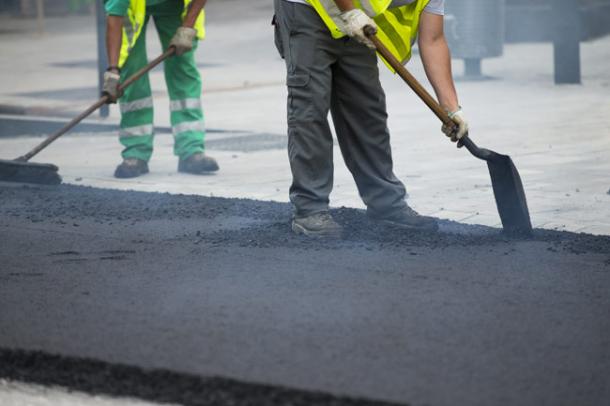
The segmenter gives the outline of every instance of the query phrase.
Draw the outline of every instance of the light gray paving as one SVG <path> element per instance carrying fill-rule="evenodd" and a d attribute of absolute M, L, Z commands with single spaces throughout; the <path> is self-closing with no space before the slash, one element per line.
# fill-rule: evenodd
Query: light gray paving
<path fill-rule="evenodd" d="M 95 395 L 95 396 L 79 392 L 71 391 L 62 388 L 46 387 L 45 386 L 15 382 L 0 379 L 0 403 L 4 406 L 154 406 L 172 406 L 169 404 L 165 404 L 146 402 L 136 399 L 120 398 L 113 398 L 105 396 Z"/>

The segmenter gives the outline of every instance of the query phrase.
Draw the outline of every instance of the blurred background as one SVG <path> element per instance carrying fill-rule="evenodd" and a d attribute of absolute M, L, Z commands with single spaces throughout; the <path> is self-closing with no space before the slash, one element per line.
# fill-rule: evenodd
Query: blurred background
<path fill-rule="evenodd" d="M 506 9 L 506 23 L 505 38 L 507 42 L 532 41 L 546 41 L 551 40 L 553 22 L 548 11 L 556 2 L 561 4 L 562 0 L 448 0 L 446 3 L 449 8 L 455 7 L 459 8 L 472 6 L 481 7 L 488 3 L 505 3 Z M 102 0 L 3 0 L 0 4 L 0 12 L 6 16 L 24 18 L 34 18 L 40 15 L 56 17 L 64 17 L 78 15 L 91 15 L 95 14 L 96 1 Z M 579 17 L 582 23 L 582 40 L 590 39 L 610 32 L 610 27 L 608 23 L 610 16 L 610 0 L 569 0 L 579 6 Z M 235 2 L 240 0 L 222 0 L 222 2 Z M 245 5 L 252 3 L 247 0 L 241 0 Z"/>

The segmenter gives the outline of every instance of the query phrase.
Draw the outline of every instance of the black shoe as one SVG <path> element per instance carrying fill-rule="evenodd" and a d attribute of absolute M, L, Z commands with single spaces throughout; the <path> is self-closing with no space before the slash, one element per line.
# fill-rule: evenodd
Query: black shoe
<path fill-rule="evenodd" d="M 294 216 L 292 223 L 292 231 L 297 234 L 302 234 L 309 237 L 318 238 L 340 238 L 343 230 L 341 226 L 337 223 L 334 220 L 328 212 L 320 212 L 308 216 L 298 217 Z"/>
<path fill-rule="evenodd" d="M 377 214 L 367 213 L 372 220 L 388 225 L 408 229 L 414 229 L 432 231 L 438 231 L 438 226 L 437 221 L 431 217 L 421 215 L 408 206 L 403 209 L 390 215 L 386 216 Z"/>
<path fill-rule="evenodd" d="M 117 167 L 114 174 L 115 178 L 134 178 L 140 176 L 149 172 L 148 166 L 146 161 L 135 158 L 125 158 L 123 162 L 119 165 Z"/>
<path fill-rule="evenodd" d="M 179 172 L 194 174 L 201 174 L 218 171 L 219 167 L 215 159 L 205 155 L 202 153 L 195 153 L 187 158 L 179 160 L 178 169 Z"/>

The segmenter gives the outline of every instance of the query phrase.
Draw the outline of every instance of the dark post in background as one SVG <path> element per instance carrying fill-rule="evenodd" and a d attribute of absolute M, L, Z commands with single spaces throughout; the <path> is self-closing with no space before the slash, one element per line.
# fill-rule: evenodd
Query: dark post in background
<path fill-rule="evenodd" d="M 106 23 L 105 20 L 105 11 L 103 3 L 103 0 L 96 0 L 96 14 L 97 40 L 98 62 L 98 93 L 101 95 L 103 83 L 103 75 L 108 64 L 107 60 L 105 40 Z M 101 117 L 109 117 L 109 107 L 106 103 L 99 110 Z"/>
<path fill-rule="evenodd" d="M 555 84 L 581 84 L 581 77 L 580 43 L 581 37 L 581 18 L 579 2 L 576 0 L 553 0 L 553 9 L 554 31 L 553 35 L 554 49 Z"/>

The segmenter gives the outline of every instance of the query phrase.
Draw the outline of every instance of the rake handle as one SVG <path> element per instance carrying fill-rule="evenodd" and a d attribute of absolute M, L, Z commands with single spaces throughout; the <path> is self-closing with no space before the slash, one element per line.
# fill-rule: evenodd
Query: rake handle
<path fill-rule="evenodd" d="M 83 120 L 109 101 L 110 97 L 107 95 L 102 95 L 101 98 L 55 133 L 51 135 L 30 151 L 24 155 L 16 159 L 16 161 L 27 162 L 50 144 L 70 130 Z M 173 46 L 168 48 L 165 52 L 152 61 L 144 67 L 139 70 L 119 85 L 119 93 L 132 84 L 176 52 Z"/>

